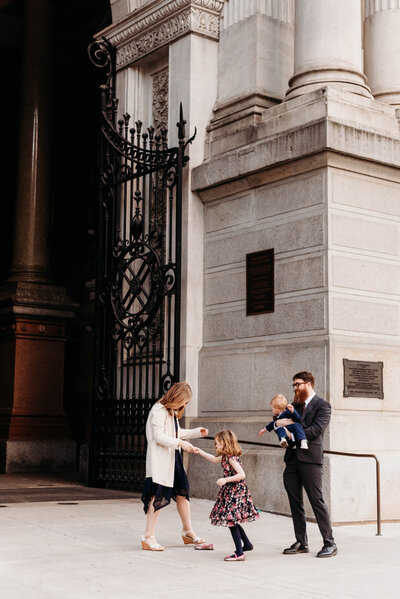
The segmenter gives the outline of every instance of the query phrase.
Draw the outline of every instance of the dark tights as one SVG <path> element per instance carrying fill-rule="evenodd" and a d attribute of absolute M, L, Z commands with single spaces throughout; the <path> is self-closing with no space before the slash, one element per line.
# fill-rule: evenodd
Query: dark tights
<path fill-rule="evenodd" d="M 235 552 L 237 556 L 241 555 L 246 551 L 250 551 L 254 548 L 240 524 L 238 524 L 231 527 L 229 527 L 233 540 L 235 544 L 236 551 Z"/>

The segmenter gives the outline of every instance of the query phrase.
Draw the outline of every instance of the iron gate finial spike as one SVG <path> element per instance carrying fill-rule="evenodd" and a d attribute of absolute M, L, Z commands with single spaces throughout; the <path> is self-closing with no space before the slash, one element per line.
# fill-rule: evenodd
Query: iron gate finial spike
<path fill-rule="evenodd" d="M 180 142 L 181 143 L 182 143 L 185 137 L 185 128 L 186 122 L 183 118 L 183 113 L 182 102 L 180 102 L 180 107 L 179 122 L 177 123 L 178 131 L 178 138 Z"/>

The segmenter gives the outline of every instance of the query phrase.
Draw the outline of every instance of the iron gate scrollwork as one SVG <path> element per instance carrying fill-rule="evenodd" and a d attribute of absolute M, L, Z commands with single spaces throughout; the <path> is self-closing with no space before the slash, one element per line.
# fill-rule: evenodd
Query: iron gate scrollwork
<path fill-rule="evenodd" d="M 89 45 L 89 55 L 93 63 L 106 70 L 106 82 L 101 87 L 100 185 L 98 215 L 98 262 L 96 286 L 96 346 L 92 435 L 90 458 L 90 482 L 94 485 L 133 488 L 139 487 L 145 478 L 145 423 L 151 407 L 179 377 L 180 318 L 182 169 L 188 160 L 184 150 L 194 137 L 185 142 L 185 123 L 181 110 L 178 125 L 178 147 L 167 148 L 167 130 L 144 129 L 140 120 L 131 125 L 128 113 L 118 119 L 118 101 L 115 96 L 115 50 L 105 38 Z"/>

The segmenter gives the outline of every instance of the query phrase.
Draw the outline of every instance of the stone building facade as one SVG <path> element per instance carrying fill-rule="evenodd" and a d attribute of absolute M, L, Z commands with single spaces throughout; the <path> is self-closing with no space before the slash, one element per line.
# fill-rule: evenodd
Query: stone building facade
<path fill-rule="evenodd" d="M 400 182 L 399 175 L 400 42 L 396 33 L 400 23 L 399 1 L 309 0 L 186 0 L 138 2 L 112 1 L 113 25 L 102 32 L 116 47 L 121 99 L 134 94 L 147 99 L 160 71 L 168 82 L 168 121 L 175 124 L 178 104 L 182 100 L 190 131 L 197 127 L 198 136 L 190 152 L 190 172 L 185 196 L 184 291 L 182 358 L 184 376 L 195 388 L 195 401 L 190 404 L 188 416 L 209 426 L 211 434 L 228 425 L 243 439 L 255 441 L 261 424 L 270 417 L 269 398 L 278 391 L 291 396 L 291 374 L 306 368 L 316 373 L 318 392 L 332 404 L 332 420 L 325 438 L 326 450 L 378 454 L 382 466 L 383 518 L 399 518 L 398 449 L 395 435 L 399 416 L 399 302 L 400 286 L 399 253 Z M 366 520 L 375 518 L 375 471 L 374 460 L 326 455 L 326 493 L 334 521 Z M 244 459 L 259 507 L 282 513 L 289 511 L 281 484 L 282 451 L 249 449 Z M 273 248 L 275 257 L 275 312 L 246 316 L 246 254 Z M 383 397 L 345 397 L 344 361 L 383 363 Z M 213 472 L 191 457 L 189 469 L 193 491 L 200 496 L 213 497 Z M 137 103 L 151 111 L 151 100 Z"/>
<path fill-rule="evenodd" d="M 315 373 L 317 392 L 332 404 L 332 420 L 324 439 L 326 450 L 377 454 L 381 463 L 382 517 L 388 519 L 400 518 L 399 452 L 396 433 L 400 416 L 400 331 L 399 327 L 400 289 L 400 111 L 400 0 L 125 0 L 110 0 L 112 24 L 96 33 L 97 40 L 106 37 L 116 49 L 117 89 L 121 112 L 134 110 L 133 118 L 168 124 L 171 145 L 176 143 L 175 125 L 181 101 L 190 134 L 197 128 L 197 138 L 191 147 L 183 197 L 183 229 L 181 374 L 192 386 L 195 395 L 187 410 L 187 420 L 208 426 L 212 435 L 226 426 L 235 430 L 241 440 L 258 441 L 257 432 L 270 417 L 269 400 L 277 391 L 291 397 L 291 376 L 304 368 Z M 326 455 L 325 493 L 334 522 L 365 521 L 376 518 L 374 459 Z M 258 507 L 280 513 L 290 512 L 282 484 L 283 457 L 281 449 L 248 449 L 243 460 Z M 274 312 L 246 316 L 246 254 L 274 249 Z M 383 397 L 349 395 L 344 378 L 348 360 L 368 368 L 383 365 Z M 192 456 L 188 465 L 192 491 L 198 496 L 213 498 L 215 471 Z"/>

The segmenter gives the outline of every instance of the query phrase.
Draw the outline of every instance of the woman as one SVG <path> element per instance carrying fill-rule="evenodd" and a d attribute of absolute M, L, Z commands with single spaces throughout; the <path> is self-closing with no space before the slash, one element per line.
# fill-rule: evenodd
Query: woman
<path fill-rule="evenodd" d="M 162 398 L 153 406 L 149 414 L 146 425 L 147 450 L 146 461 L 146 479 L 142 497 L 147 518 L 145 535 L 142 536 L 142 550 L 161 551 L 165 549 L 155 539 L 155 529 L 161 508 L 169 504 L 171 499 L 176 500 L 178 512 L 182 521 L 182 538 L 184 543 L 198 545 L 205 542 L 203 538 L 198 538 L 191 528 L 189 496 L 189 483 L 183 465 L 181 451 L 193 452 L 197 450 L 185 439 L 206 436 L 209 430 L 202 427 L 190 430 L 179 428 L 179 420 L 182 416 L 186 405 L 192 397 L 191 387 L 186 382 L 179 382 L 172 385 Z"/>

